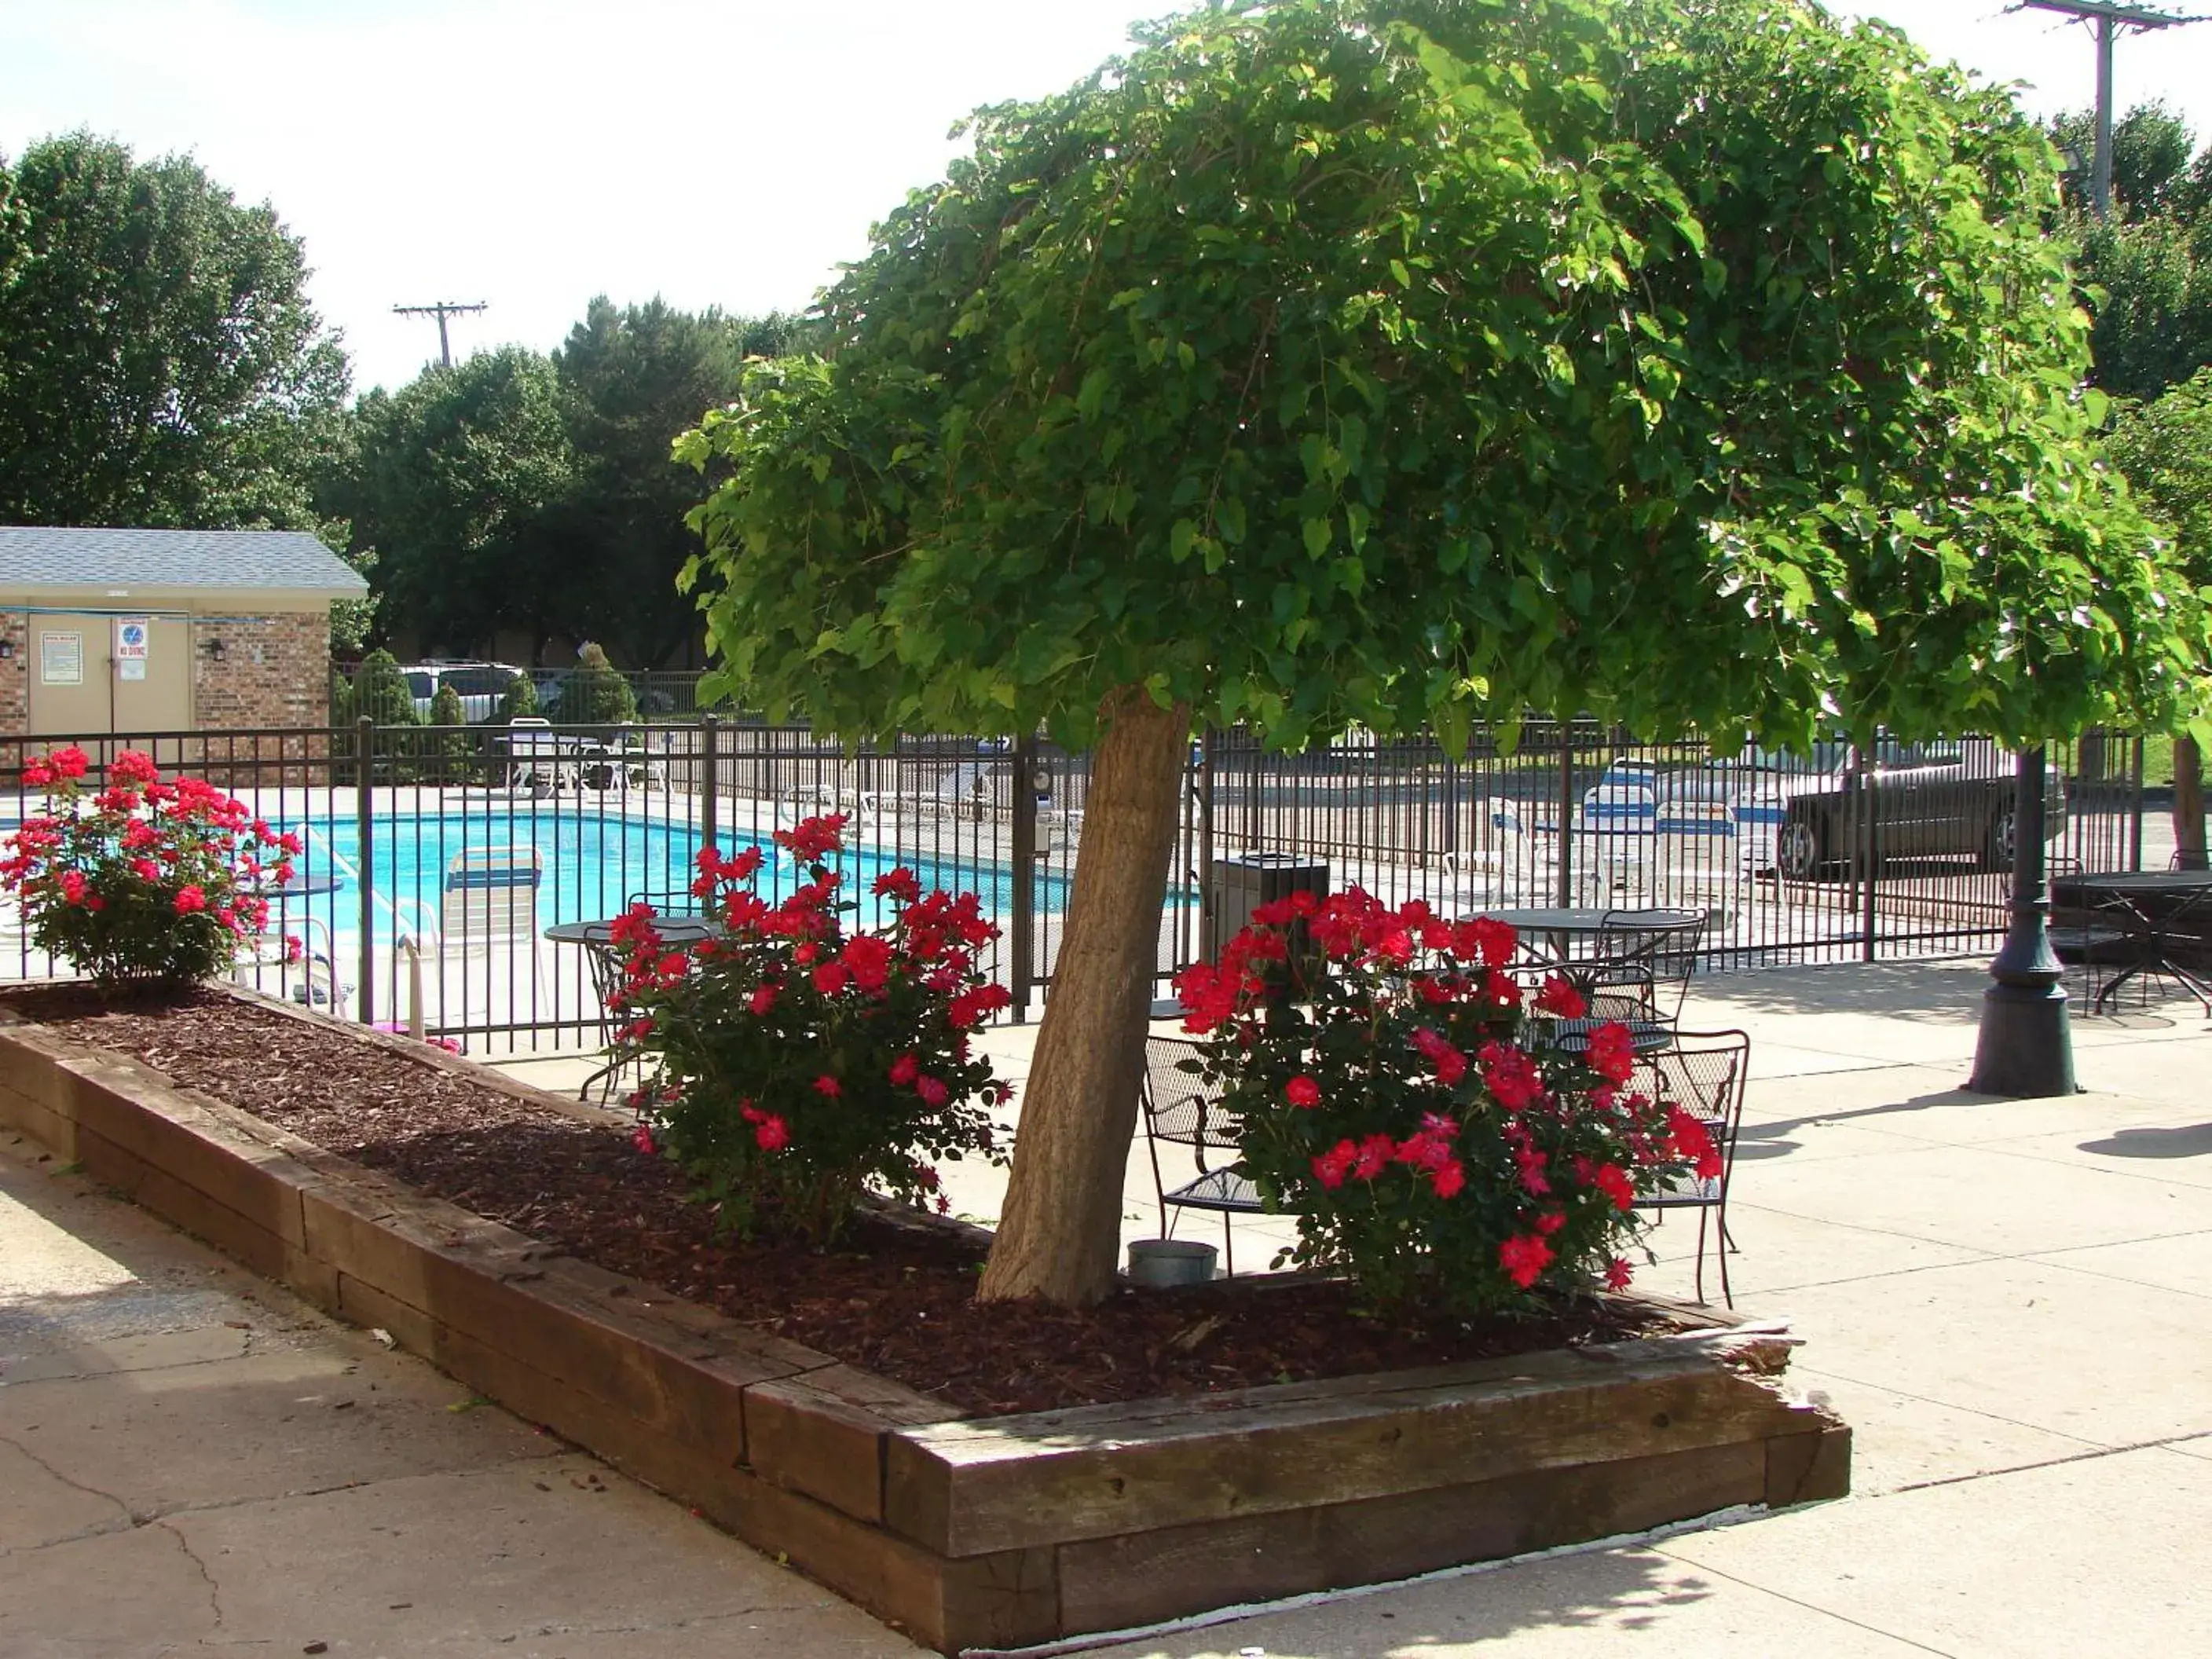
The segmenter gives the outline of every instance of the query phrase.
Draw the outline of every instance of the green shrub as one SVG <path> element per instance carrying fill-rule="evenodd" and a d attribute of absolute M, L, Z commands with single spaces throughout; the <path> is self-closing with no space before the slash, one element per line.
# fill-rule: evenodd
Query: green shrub
<path fill-rule="evenodd" d="M 380 648 L 366 654 L 351 684 L 353 718 L 367 717 L 378 726 L 415 726 L 422 723 L 411 688 L 391 652 Z"/>
<path fill-rule="evenodd" d="M 536 684 L 528 674 L 518 675 L 502 693 L 497 708 L 497 720 L 510 723 L 516 720 L 538 717 L 540 710 Z"/>
<path fill-rule="evenodd" d="M 595 643 L 586 643 L 580 652 L 580 665 L 563 683 L 557 711 L 562 722 L 580 725 L 618 725 L 635 723 L 640 716 L 634 690 L 627 678 L 612 666 L 604 649 Z"/>

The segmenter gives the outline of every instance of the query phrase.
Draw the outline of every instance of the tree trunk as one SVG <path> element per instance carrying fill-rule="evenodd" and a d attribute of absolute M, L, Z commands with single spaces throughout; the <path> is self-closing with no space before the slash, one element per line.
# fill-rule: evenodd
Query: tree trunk
<path fill-rule="evenodd" d="M 1141 689 L 1125 688 L 1111 696 L 1094 759 L 1066 921 L 1021 1108 L 1006 1204 L 978 1292 L 986 1300 L 1036 1296 L 1064 1304 L 1093 1303 L 1110 1291 L 1118 1261 L 1124 1174 L 1136 1120 L 1146 1024 L 1189 727 L 1188 707 L 1161 710 Z"/>
<path fill-rule="evenodd" d="M 2202 753 L 2193 738 L 2176 737 L 2173 748 L 2174 791 L 2172 811 L 2179 869 L 2199 871 L 2208 869 Z"/>

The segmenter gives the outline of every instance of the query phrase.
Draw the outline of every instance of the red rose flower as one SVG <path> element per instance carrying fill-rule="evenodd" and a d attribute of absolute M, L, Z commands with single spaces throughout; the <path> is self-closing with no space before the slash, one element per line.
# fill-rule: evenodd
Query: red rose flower
<path fill-rule="evenodd" d="M 1290 1105 L 1302 1109 L 1311 1109 L 1318 1106 L 1322 1099 L 1322 1091 L 1317 1082 L 1310 1075 L 1300 1074 L 1291 1079 L 1285 1087 L 1285 1097 Z"/>
<path fill-rule="evenodd" d="M 1516 1285 L 1525 1290 L 1534 1285 L 1553 1258 L 1553 1252 L 1550 1245 L 1541 1237 L 1523 1235 L 1507 1239 L 1498 1247 L 1499 1265 Z"/>

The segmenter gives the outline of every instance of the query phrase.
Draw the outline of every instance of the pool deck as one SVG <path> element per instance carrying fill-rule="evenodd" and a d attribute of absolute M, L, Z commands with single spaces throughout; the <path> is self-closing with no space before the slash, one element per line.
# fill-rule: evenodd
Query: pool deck
<path fill-rule="evenodd" d="M 1754 1070 L 1732 1212 L 1739 1310 L 1790 1319 L 1807 1342 L 1793 1376 L 1828 1396 L 1856 1429 L 1856 1495 L 1805 1510 L 1565 1553 L 1084 1650 L 1133 1659 L 1477 1659 L 1477 1656 L 1814 1656 L 2179 1654 L 2205 1650 L 2200 1595 L 2212 1559 L 2212 1131 L 2204 1099 L 2212 1034 L 2192 1002 L 2076 1022 L 2081 1096 L 2014 1103 L 1963 1092 L 1984 976 L 1974 963 L 1784 969 L 1699 981 L 1687 1022 L 1752 1032 Z M 886 1656 L 919 1651 L 845 1604 L 361 1334 L 337 1327 L 0 1135 L 0 1652 L 97 1659 L 225 1647 L 473 1659 L 690 1659 L 708 1655 Z M 1650 1288 L 1686 1294 L 1694 1227 L 1662 1228 Z M 1157 1232 L 1149 1166 L 1136 1149 L 1126 1187 L 1128 1234 Z M 1024 1068 L 1035 1029 L 1003 1027 L 988 1042 L 1010 1076 Z M 1259 1265 L 1280 1223 L 1240 1224 L 1239 1266 Z M 995 1212 L 996 1183 L 963 1175 L 954 1196 L 972 1214 Z M 523 1061 L 514 1074 L 558 1085 L 580 1060 Z"/>

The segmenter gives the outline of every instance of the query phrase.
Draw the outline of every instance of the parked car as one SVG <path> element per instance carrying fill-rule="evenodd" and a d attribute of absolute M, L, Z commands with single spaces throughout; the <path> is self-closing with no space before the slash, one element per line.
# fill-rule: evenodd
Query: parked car
<path fill-rule="evenodd" d="M 473 725 L 496 719 L 501 702 L 509 687 L 524 676 L 525 671 L 507 665 L 484 661 L 434 661 L 402 665 L 418 715 L 428 720 L 434 697 L 441 687 L 451 687 L 460 699 L 465 721 Z"/>
<path fill-rule="evenodd" d="M 1986 742 L 1905 744 L 1884 738 L 1856 762 L 1849 744 L 1821 742 L 1806 757 L 1759 750 L 1680 766 L 1626 759 L 1613 762 L 1580 799 L 1575 826 L 1577 837 L 1723 837 L 1734 842 L 1743 866 L 1807 880 L 1850 860 L 1867 832 L 1864 802 L 1871 801 L 1873 841 L 1880 861 L 1967 856 L 1984 869 L 2009 869 L 2013 848 L 2014 757 Z M 2063 787 L 2054 771 L 2046 781 L 2045 836 L 2055 838 L 2064 830 Z"/>
<path fill-rule="evenodd" d="M 1776 769 L 1781 811 L 1774 843 L 1775 866 L 1788 878 L 1809 878 L 1854 855 L 1854 837 L 1868 836 L 1867 803 L 1871 803 L 1871 836 L 1877 861 L 1966 856 L 1984 870 L 2008 870 L 2013 862 L 2016 811 L 2014 757 L 1985 742 L 1919 744 L 1878 744 L 1871 755 L 1855 756 L 1842 744 L 1820 744 L 1814 757 Z M 2066 803 L 2063 781 L 2055 768 L 2045 774 L 2045 838 L 2056 838 L 2065 829 Z"/>

